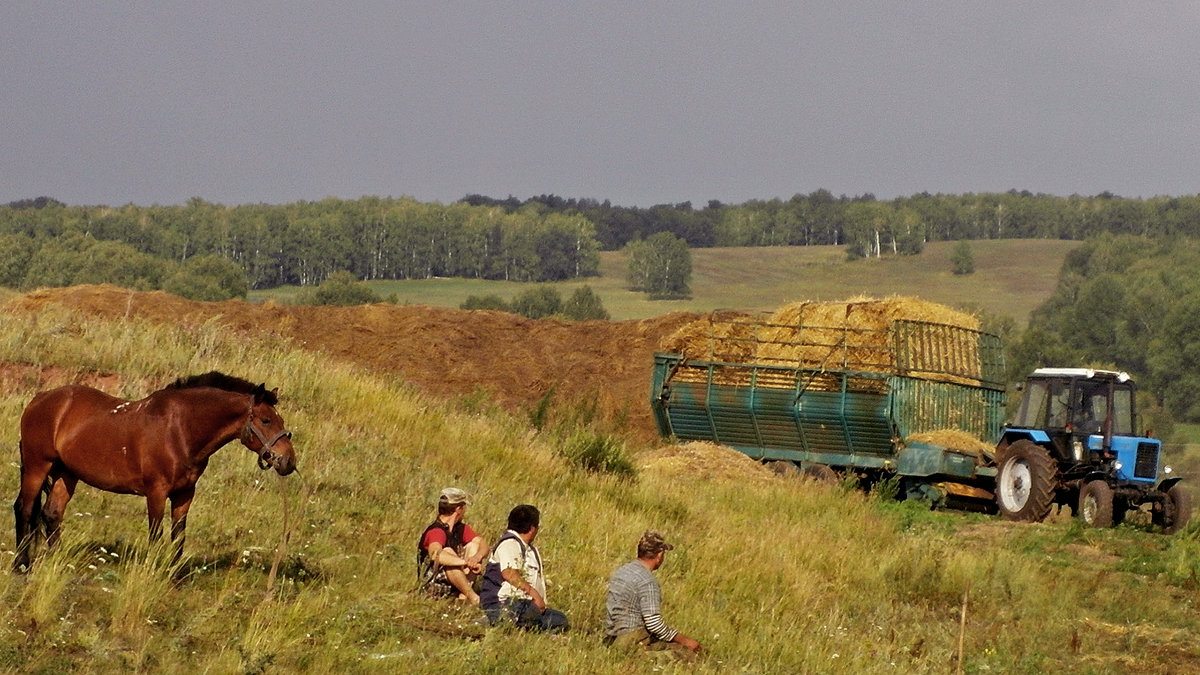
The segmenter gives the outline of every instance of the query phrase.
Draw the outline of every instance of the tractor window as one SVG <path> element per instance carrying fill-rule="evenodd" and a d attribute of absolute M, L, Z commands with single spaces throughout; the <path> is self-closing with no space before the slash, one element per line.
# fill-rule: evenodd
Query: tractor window
<path fill-rule="evenodd" d="M 1056 381 L 1049 382 L 1051 395 L 1050 406 L 1050 415 L 1047 427 L 1052 428 L 1062 428 L 1066 426 L 1069 420 L 1070 402 L 1071 391 L 1068 382 Z"/>
<path fill-rule="evenodd" d="M 1084 433 L 1093 434 L 1101 432 L 1103 423 L 1108 413 L 1108 382 L 1078 381 L 1077 395 L 1072 423 L 1076 430 Z"/>
<path fill-rule="evenodd" d="M 1134 435 L 1134 423 L 1133 392 L 1131 388 L 1118 386 L 1114 394 L 1113 409 L 1113 425 L 1112 432 L 1116 435 Z"/>
<path fill-rule="evenodd" d="M 1014 421 L 1015 426 L 1030 428 L 1040 428 L 1047 415 L 1047 404 L 1049 399 L 1047 381 L 1032 380 L 1027 383 L 1022 404 L 1018 412 L 1018 419 Z"/>

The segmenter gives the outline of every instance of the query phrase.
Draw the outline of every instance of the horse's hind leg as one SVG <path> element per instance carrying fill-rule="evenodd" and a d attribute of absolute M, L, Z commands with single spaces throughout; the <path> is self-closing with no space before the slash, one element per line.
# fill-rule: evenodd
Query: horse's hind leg
<path fill-rule="evenodd" d="M 41 492 L 53 464 L 46 462 L 22 462 L 19 493 L 13 505 L 15 521 L 17 551 L 13 564 L 13 571 L 27 571 L 30 566 L 31 549 L 38 532 L 38 524 L 42 517 L 41 510 Z"/>
<path fill-rule="evenodd" d="M 54 547 L 59 539 L 61 532 L 60 528 L 65 512 L 66 506 L 72 497 L 76 487 L 78 479 L 73 475 L 62 473 L 56 470 L 52 472 L 48 480 L 49 484 L 48 496 L 42 514 L 47 537 L 47 549 Z"/>

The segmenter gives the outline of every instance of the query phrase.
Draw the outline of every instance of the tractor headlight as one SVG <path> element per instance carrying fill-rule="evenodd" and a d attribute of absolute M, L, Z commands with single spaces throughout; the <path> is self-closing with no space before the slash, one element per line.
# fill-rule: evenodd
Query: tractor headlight
<path fill-rule="evenodd" d="M 1173 469 L 1169 465 L 1165 465 L 1163 468 L 1164 474 L 1168 474 L 1172 473 Z"/>
<path fill-rule="evenodd" d="M 1123 464 L 1119 461 L 1114 461 L 1113 466 L 1114 470 L 1119 471 L 1123 468 Z"/>

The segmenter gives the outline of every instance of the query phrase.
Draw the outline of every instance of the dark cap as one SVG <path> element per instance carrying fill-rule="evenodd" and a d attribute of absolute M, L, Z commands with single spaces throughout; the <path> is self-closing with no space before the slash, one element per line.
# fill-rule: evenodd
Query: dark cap
<path fill-rule="evenodd" d="M 642 536 L 638 543 L 638 553 L 639 557 L 655 555 L 662 551 L 672 550 L 675 546 L 666 542 L 662 535 L 656 530 L 647 530 Z"/>

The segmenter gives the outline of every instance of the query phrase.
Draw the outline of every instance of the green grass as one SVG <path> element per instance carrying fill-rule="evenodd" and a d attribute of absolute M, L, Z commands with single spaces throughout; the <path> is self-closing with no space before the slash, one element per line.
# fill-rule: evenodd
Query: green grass
<path fill-rule="evenodd" d="M 697 472 L 647 469 L 653 448 L 612 446 L 604 437 L 572 439 L 571 430 L 531 428 L 528 416 L 506 416 L 476 403 L 433 400 L 370 373 L 273 341 L 254 341 L 213 324 L 166 326 L 134 321 L 104 322 L 49 308 L 36 315 L 0 315 L 0 360 L 8 377 L 0 395 L 0 445 L 15 454 L 19 410 L 37 390 L 40 372 L 113 374 L 130 396 L 146 394 L 176 376 L 215 368 L 280 388 L 280 410 L 295 433 L 299 473 L 284 480 L 256 469 L 253 455 L 235 443 L 215 455 L 199 485 L 189 521 L 185 577 L 174 584 L 162 553 L 146 544 L 143 500 L 81 486 L 68 509 L 62 546 L 37 560 L 31 575 L 0 574 L 0 672 L 487 672 L 614 673 L 651 672 L 655 664 L 638 655 L 615 655 L 601 644 L 605 580 L 614 568 L 629 559 L 640 531 L 661 528 L 677 545 L 658 575 L 665 591 L 665 618 L 706 646 L 700 662 L 679 672 L 947 673 L 955 668 L 962 638 L 964 672 L 1169 673 L 1200 669 L 1194 596 L 1200 567 L 1200 523 L 1171 538 L 1134 524 L 1097 532 L 1060 517 L 1038 525 L 1016 524 L 977 514 L 938 512 L 793 478 L 719 479 Z M 546 561 L 550 604 L 568 613 L 574 628 L 565 636 L 522 635 L 476 627 L 472 611 L 414 594 L 414 541 L 431 516 L 438 489 L 458 484 L 476 495 L 467 520 L 494 541 L 512 504 L 537 503 L 544 515 L 538 542 Z M 275 586 L 268 592 L 269 572 L 284 531 L 292 532 Z M 0 494 L 16 494 L 16 455 L 0 475 Z M 580 457 L 629 458 L 616 474 Z M 0 541 L 0 561 L 12 560 L 12 541 Z"/>
<path fill-rule="evenodd" d="M 625 289 L 625 257 L 619 252 L 602 252 L 600 277 L 556 284 L 564 298 L 581 285 L 591 285 L 615 320 L 648 318 L 676 311 L 710 311 L 716 309 L 770 310 L 797 300 L 840 300 L 860 293 L 877 296 L 911 295 L 953 306 L 979 307 L 993 314 L 1010 316 L 1023 326 L 1034 308 L 1052 294 L 1064 256 L 1079 242 L 1052 240 L 988 240 L 970 242 L 977 267 L 974 274 L 957 276 L 950 271 L 953 242 L 931 242 L 919 256 L 897 256 L 847 262 L 843 246 L 693 249 L 693 298 L 684 301 L 654 301 Z M 535 284 L 459 279 L 430 279 L 426 280 L 369 282 L 370 286 L 383 297 L 395 296 L 397 302 L 457 307 L 470 295 L 496 295 L 508 300 Z M 298 287 L 251 292 L 249 300 L 286 302 L 295 297 Z"/>

